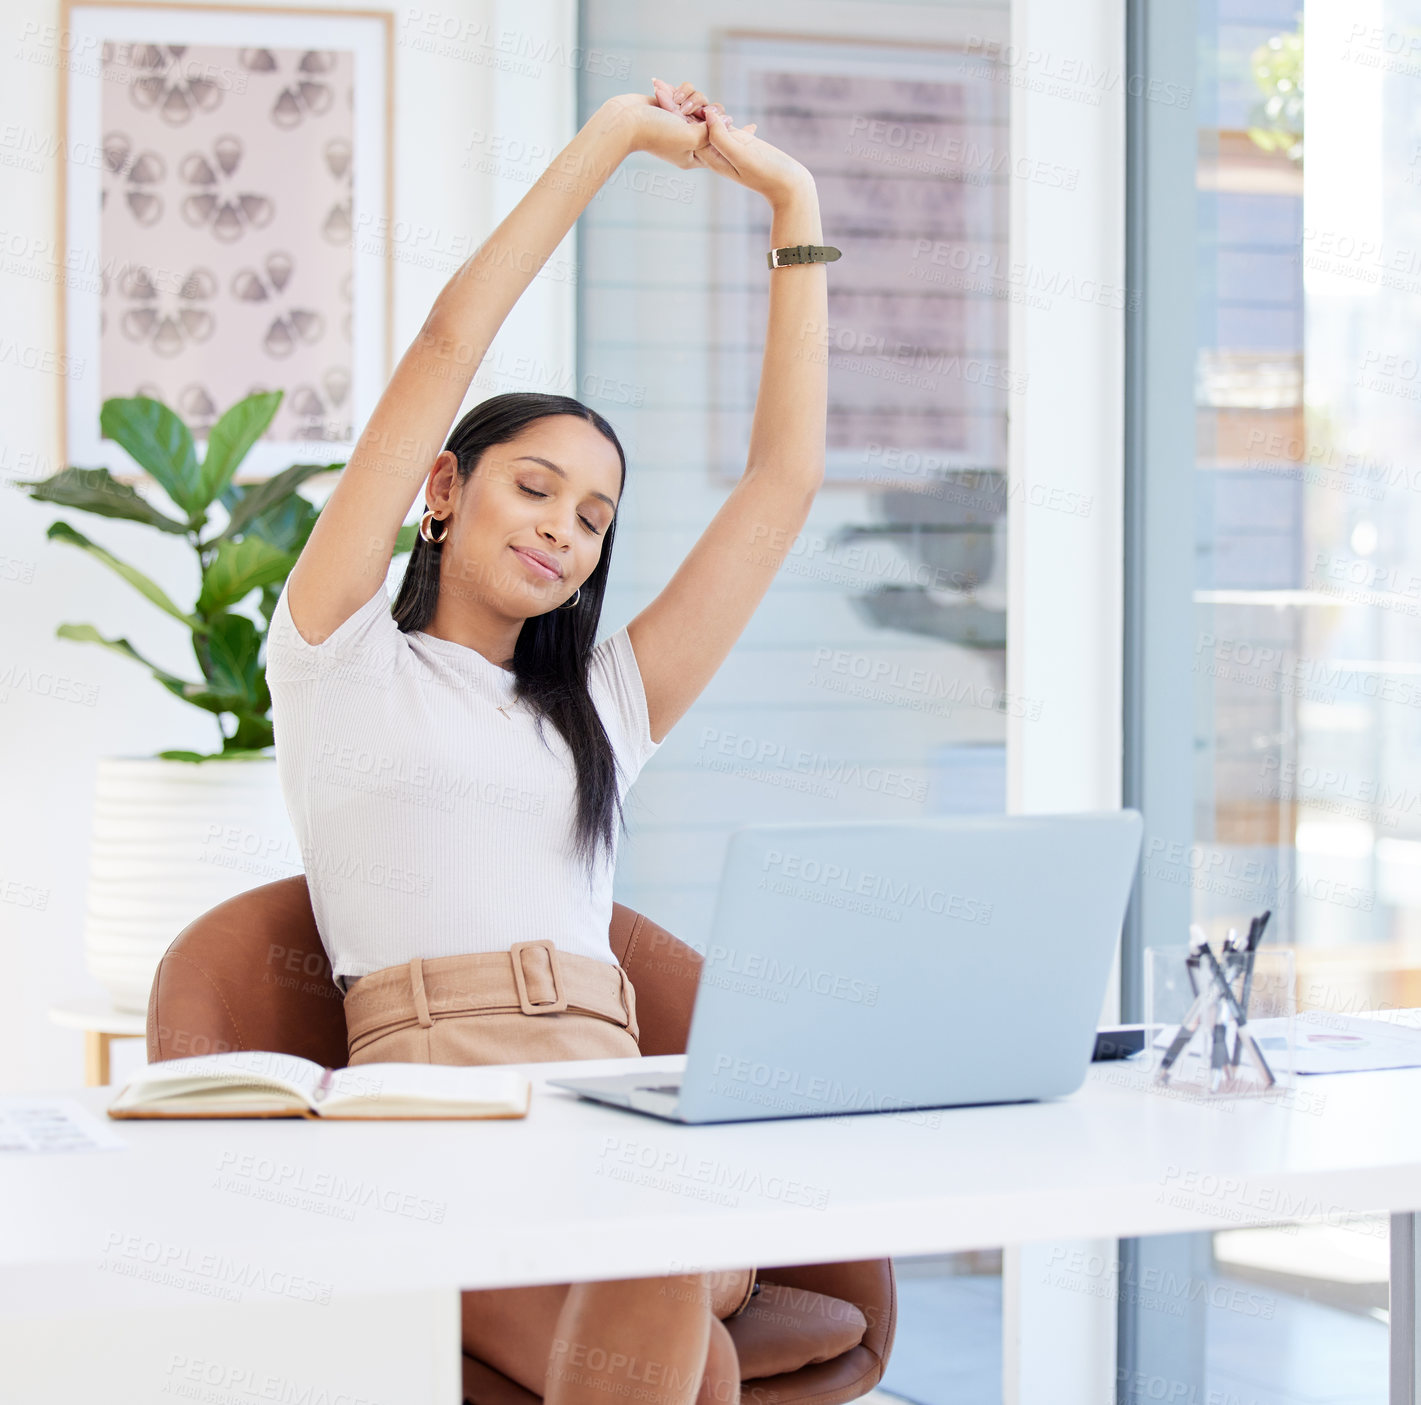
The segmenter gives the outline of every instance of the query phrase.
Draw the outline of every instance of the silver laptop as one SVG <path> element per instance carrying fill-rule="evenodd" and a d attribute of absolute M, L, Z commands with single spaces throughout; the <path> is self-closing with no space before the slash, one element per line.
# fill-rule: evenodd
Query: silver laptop
<path fill-rule="evenodd" d="M 1068 1095 L 1084 1082 L 1141 845 L 1143 822 L 1138 810 L 1058 815 L 959 817 L 914 821 L 755 825 L 739 829 L 731 838 L 693 1011 L 683 1074 L 636 1071 L 622 1075 L 548 1080 L 584 1097 L 682 1123 L 706 1123 L 1024 1101 Z"/>

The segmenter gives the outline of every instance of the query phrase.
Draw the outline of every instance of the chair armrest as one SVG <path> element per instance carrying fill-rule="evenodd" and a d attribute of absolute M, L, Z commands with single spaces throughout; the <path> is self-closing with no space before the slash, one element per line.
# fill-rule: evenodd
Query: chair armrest
<path fill-rule="evenodd" d="M 700 953 L 645 916 L 620 904 L 614 904 L 610 935 L 611 947 L 635 990 L 638 1023 L 640 1028 L 639 1049 L 643 1056 L 685 1052 L 703 959 Z"/>
<path fill-rule="evenodd" d="M 757 1276 L 764 1281 L 803 1289 L 851 1303 L 863 1314 L 868 1327 L 861 1344 L 886 1365 L 893 1344 L 896 1322 L 896 1283 L 891 1258 L 872 1260 L 786 1266 L 760 1266 Z"/>
<path fill-rule="evenodd" d="M 170 947 L 158 964 L 149 996 L 146 1025 L 147 1062 L 151 1064 L 177 1058 L 242 1050 L 242 1035 L 229 1004 L 203 964 Z"/>

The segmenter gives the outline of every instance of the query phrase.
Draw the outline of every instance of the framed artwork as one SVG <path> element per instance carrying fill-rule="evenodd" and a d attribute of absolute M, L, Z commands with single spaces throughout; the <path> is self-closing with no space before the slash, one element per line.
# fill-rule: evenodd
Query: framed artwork
<path fill-rule="evenodd" d="M 63 149 L 95 156 L 67 162 L 62 223 L 68 272 L 60 287 L 66 352 L 85 374 L 65 384 L 63 462 L 134 476 L 132 460 L 100 431 L 100 408 L 108 397 L 151 396 L 176 409 L 201 442 L 222 412 L 252 392 L 284 391 L 275 421 L 243 464 L 243 477 L 262 477 L 301 461 L 341 461 L 385 386 L 390 369 L 391 19 L 389 12 L 70 2 L 61 18 L 72 45 L 62 76 Z"/>
<path fill-rule="evenodd" d="M 949 47 L 731 31 L 721 43 L 717 91 L 739 126 L 755 121 L 761 134 L 812 171 L 819 194 L 825 243 L 841 248 L 844 257 L 828 265 L 828 397 L 825 485 L 914 488 L 944 471 L 1005 471 L 1007 398 L 1012 382 L 1007 363 L 1009 88 L 988 58 Z M 763 201 L 724 184 L 716 188 L 724 213 L 715 223 L 730 232 L 718 240 L 716 343 L 749 351 L 722 361 L 715 465 L 738 472 L 749 437 L 766 322 L 770 218 Z"/>

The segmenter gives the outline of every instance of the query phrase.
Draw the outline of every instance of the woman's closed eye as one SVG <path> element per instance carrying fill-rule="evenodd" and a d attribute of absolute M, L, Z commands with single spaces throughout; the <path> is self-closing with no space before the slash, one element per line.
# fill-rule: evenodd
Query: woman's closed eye
<path fill-rule="evenodd" d="M 548 494 L 531 488 L 523 484 L 519 484 L 520 489 L 527 494 L 539 498 L 546 498 Z M 601 534 L 594 524 L 579 515 L 579 519 L 582 523 L 592 534 L 597 535 Z"/>

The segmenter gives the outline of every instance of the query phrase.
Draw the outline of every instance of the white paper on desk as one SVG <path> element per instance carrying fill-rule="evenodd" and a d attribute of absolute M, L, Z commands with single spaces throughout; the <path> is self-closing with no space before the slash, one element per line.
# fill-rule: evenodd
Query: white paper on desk
<path fill-rule="evenodd" d="M 1296 1015 L 1294 1070 L 1299 1075 L 1386 1070 L 1421 1066 L 1421 1029 L 1381 1018 L 1363 1018 L 1313 1009 Z M 1286 1021 L 1280 1017 L 1250 1020 L 1245 1027 L 1253 1036 L 1267 1058 L 1286 1049 Z M 1185 1057 L 1203 1057 L 1207 1046 L 1201 1031 L 1190 1044 Z M 1154 1040 L 1155 1048 L 1167 1048 L 1179 1026 L 1169 1026 Z"/>
<path fill-rule="evenodd" d="M 114 1129 L 89 1112 L 73 1099 L 0 1096 L 0 1153 L 58 1153 L 124 1149 L 128 1144 Z"/>

